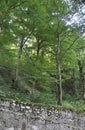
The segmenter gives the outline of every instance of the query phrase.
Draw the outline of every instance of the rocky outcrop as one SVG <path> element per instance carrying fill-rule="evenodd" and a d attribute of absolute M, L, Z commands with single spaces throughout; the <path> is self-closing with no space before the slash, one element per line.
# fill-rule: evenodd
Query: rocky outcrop
<path fill-rule="evenodd" d="M 85 113 L 82 113 L 78 114 L 75 112 L 70 111 L 66 110 L 60 110 L 53 107 L 49 107 L 37 105 L 21 103 L 16 102 L 4 101 L 0 101 L 0 130 L 85 130 Z"/>

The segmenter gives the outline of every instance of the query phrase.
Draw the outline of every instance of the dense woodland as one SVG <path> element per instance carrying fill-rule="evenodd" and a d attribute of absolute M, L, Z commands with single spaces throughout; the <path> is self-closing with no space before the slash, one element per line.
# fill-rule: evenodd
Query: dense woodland
<path fill-rule="evenodd" d="M 80 103 L 84 105 L 85 99 L 85 5 L 84 1 L 72 0 L 14 0 L 0 0 L 0 97 L 5 98 L 22 101 L 38 103 L 51 104 L 56 105 L 56 104 L 60 105 L 67 104 L 67 106 L 71 106 L 76 103 L 80 106 Z"/>

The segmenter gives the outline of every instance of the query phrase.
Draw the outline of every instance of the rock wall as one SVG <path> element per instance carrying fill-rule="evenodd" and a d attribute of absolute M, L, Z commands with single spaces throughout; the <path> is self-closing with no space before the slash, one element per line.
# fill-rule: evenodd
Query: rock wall
<path fill-rule="evenodd" d="M 14 102 L 4 101 L 0 101 L 0 130 L 85 130 L 85 113 L 78 114 L 74 112 L 66 110 L 59 110 L 53 107 L 46 107 L 38 105 L 26 104 Z"/>

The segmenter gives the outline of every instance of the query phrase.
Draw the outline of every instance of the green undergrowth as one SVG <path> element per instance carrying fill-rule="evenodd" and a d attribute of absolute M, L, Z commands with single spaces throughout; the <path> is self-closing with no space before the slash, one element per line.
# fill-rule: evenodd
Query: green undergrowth
<path fill-rule="evenodd" d="M 62 104 L 63 108 L 74 111 L 79 112 L 85 112 L 85 102 L 82 100 L 75 101 L 71 102 L 73 101 L 69 102 L 67 99 L 67 101 L 63 101 L 63 106 Z"/>
<path fill-rule="evenodd" d="M 0 85 L 0 98 L 8 99 L 17 101 L 21 102 L 19 101 L 24 102 L 30 102 L 30 100 L 29 95 L 27 95 L 24 93 L 14 90 L 16 89 L 12 89 L 9 87 L 5 88 L 7 87 L 1 87 Z"/>
<path fill-rule="evenodd" d="M 62 106 L 57 105 L 56 96 L 54 94 L 50 93 L 46 93 L 46 92 L 38 94 L 38 97 L 37 95 L 36 97 L 37 93 L 36 91 L 36 95 L 28 94 L 24 93 L 22 89 L 22 91 L 18 90 L 20 91 L 10 88 L 12 87 L 4 86 L 0 86 L 0 99 L 2 99 L 12 101 L 22 102 L 30 104 L 30 103 L 36 105 L 42 106 L 46 106 L 50 108 L 50 107 L 54 107 L 60 110 L 63 109 L 63 110 L 67 110 L 79 112 L 85 112 L 85 104 L 83 100 L 79 100 L 75 99 L 75 97 L 70 96 L 68 100 L 68 98 L 63 100 L 63 102 Z"/>

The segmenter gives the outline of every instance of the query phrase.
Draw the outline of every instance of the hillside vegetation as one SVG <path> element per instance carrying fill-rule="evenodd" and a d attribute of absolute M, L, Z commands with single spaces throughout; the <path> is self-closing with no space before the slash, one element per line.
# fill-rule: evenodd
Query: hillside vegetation
<path fill-rule="evenodd" d="M 85 111 L 85 52 L 85 42 L 84 23 L 85 19 L 84 15 L 85 11 L 84 9 L 85 5 L 81 2 L 70 1 L 64 0 L 59 0 L 55 1 L 37 0 L 32 1 L 32 0 L 27 1 L 21 0 L 22 1 L 14 0 L 16 1 L 6 0 L 2 0 L 0 3 L 0 62 L 0 98 L 4 98 L 18 101 L 22 102 L 47 104 L 63 106 L 63 107 L 77 110 L 77 109 Z"/>

